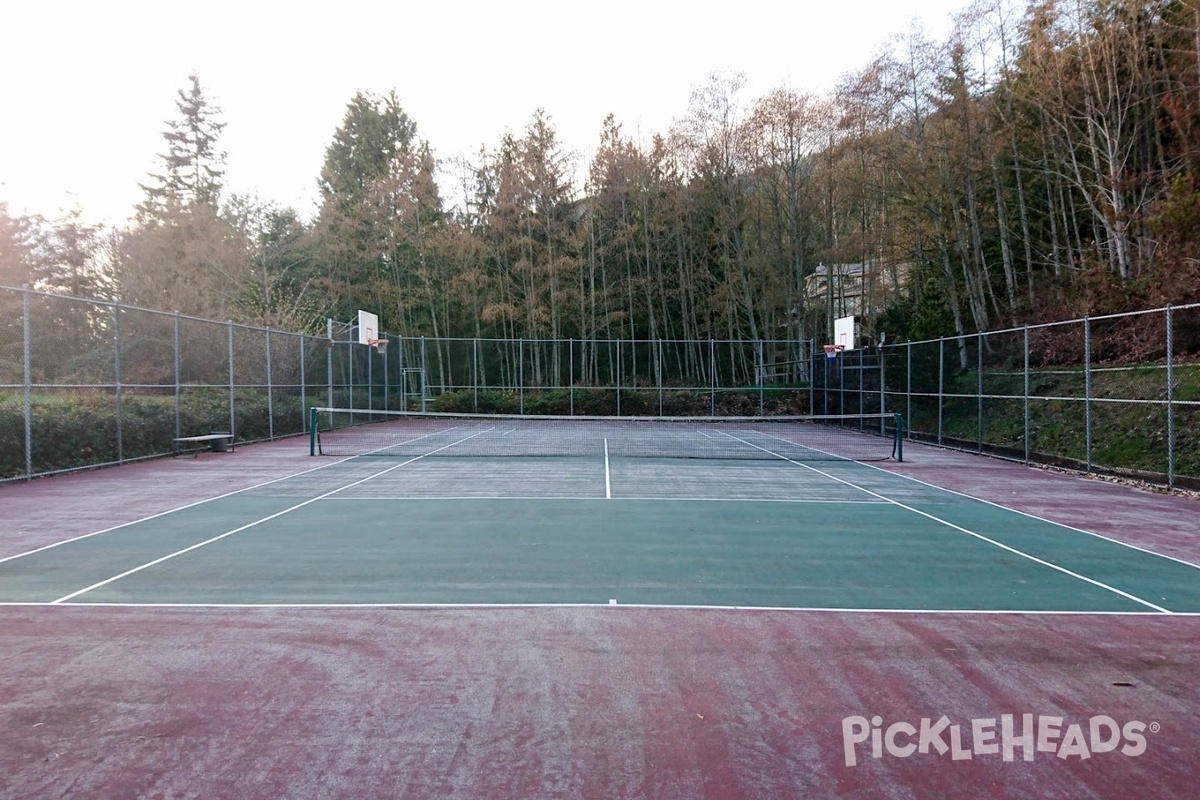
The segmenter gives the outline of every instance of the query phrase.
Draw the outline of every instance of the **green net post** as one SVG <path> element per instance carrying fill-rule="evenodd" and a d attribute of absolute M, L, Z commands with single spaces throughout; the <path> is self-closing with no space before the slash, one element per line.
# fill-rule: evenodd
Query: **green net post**
<path fill-rule="evenodd" d="M 895 454 L 897 462 L 903 462 L 903 457 L 904 423 L 903 417 L 899 412 L 894 415 Z"/>
<path fill-rule="evenodd" d="M 309 416 L 310 456 L 315 456 L 317 448 L 317 423 L 318 415 L 316 407 L 310 407 Z"/>

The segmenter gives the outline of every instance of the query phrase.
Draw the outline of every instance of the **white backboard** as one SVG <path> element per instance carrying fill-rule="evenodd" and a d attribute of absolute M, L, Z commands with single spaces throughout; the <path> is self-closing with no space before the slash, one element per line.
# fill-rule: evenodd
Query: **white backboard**
<path fill-rule="evenodd" d="M 378 327 L 378 318 L 376 314 L 359 309 L 358 314 L 358 342 L 361 344 L 369 344 L 371 340 L 380 338 Z"/>
<path fill-rule="evenodd" d="M 856 337 L 855 316 L 846 317 L 835 319 L 834 328 L 834 344 L 843 346 L 847 351 L 856 349 Z"/>

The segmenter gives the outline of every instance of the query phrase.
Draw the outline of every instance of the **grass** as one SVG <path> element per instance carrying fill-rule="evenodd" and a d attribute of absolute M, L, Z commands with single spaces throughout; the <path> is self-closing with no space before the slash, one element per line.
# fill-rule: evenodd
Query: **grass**
<path fill-rule="evenodd" d="M 1200 365 L 1188 363 L 1173 368 L 1174 391 L 1168 395 L 1166 368 L 1161 366 L 1141 366 L 1125 369 L 1094 369 L 1091 376 L 1091 404 L 1086 403 L 1087 383 L 1084 368 L 1036 370 L 1030 373 L 1029 432 L 1031 455 L 1040 460 L 1059 460 L 1091 465 L 1098 471 L 1165 476 L 1169 467 L 1170 440 L 1166 399 L 1181 403 L 1200 399 Z M 984 372 L 983 394 L 1005 396 L 1005 399 L 985 398 L 981 437 L 977 397 L 947 397 L 943 399 L 941 435 L 962 445 L 1003 450 L 1022 456 L 1025 448 L 1025 378 L 1022 372 Z M 1200 408 L 1177 404 L 1173 407 L 1175 475 L 1200 479 Z M 929 436 L 938 434 L 937 398 L 914 398 L 910 430 Z M 975 395 L 980 384 L 979 373 L 970 370 L 948 379 L 943 392 L 948 395 Z M 1089 453 L 1089 411 L 1091 439 Z"/>

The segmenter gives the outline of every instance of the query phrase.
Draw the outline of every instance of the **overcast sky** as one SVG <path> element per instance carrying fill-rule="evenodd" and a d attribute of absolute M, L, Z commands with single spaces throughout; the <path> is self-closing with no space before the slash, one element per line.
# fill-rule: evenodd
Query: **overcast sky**
<path fill-rule="evenodd" d="M 565 146 L 587 159 L 594 150 L 604 118 L 612 112 L 628 134 L 648 140 L 686 112 L 691 94 L 716 70 L 745 73 L 747 101 L 784 85 L 800 92 L 825 93 L 846 73 L 865 67 L 886 41 L 919 20 L 928 34 L 942 41 L 966 0 L 808 0 L 714 3 L 611 0 L 598 4 L 530 0 L 315 3 L 213 0 L 186 3 L 169 0 L 12 0 L 0 8 L 0 197 L 13 212 L 53 216 L 78 205 L 88 221 L 123 223 L 142 196 L 137 183 L 158 166 L 166 120 L 175 118 L 177 92 L 194 72 L 226 125 L 220 144 L 227 155 L 226 189 L 294 207 L 311 217 L 323 155 L 355 92 L 395 93 L 440 160 L 496 147 L 505 132 L 521 134 L 537 109 L 545 109 Z"/>

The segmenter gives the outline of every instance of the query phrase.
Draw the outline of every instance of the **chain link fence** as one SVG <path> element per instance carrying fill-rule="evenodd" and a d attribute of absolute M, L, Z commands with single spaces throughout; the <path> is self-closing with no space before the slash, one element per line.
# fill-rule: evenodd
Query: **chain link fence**
<path fill-rule="evenodd" d="M 324 336 L 306 335 L 0 285 L 0 482 L 181 453 L 180 437 L 230 432 L 240 444 L 307 433 L 308 406 L 323 406 L 378 410 L 424 410 L 542 414 L 801 414 L 811 406 L 811 342 L 727 340 L 526 340 L 423 338 L 388 335 L 386 352 L 358 345 L 353 325 L 330 322 Z"/>
<path fill-rule="evenodd" d="M 209 432 L 231 432 L 241 443 L 303 433 L 306 425 L 305 406 L 326 376 L 318 369 L 305 368 L 329 347 L 323 339 L 30 290 L 0 287 L 0 480 L 22 479 L 95 466 L 120 463 L 179 452 L 178 438 Z"/>
<path fill-rule="evenodd" d="M 830 360 L 807 340 L 520 340 L 389 336 L 386 352 L 357 345 L 353 326 L 330 323 L 324 336 L 301 334 L 0 286 L 0 480 L 19 479 L 181 452 L 178 438 L 213 432 L 231 432 L 239 443 L 306 434 L 307 407 L 583 415 L 640 415 L 903 414 L 910 439 L 1012 459 L 1128 476 L 1174 488 L 1200 488 L 1200 304 L 847 351 Z"/>
<path fill-rule="evenodd" d="M 749 415 L 801 413 L 811 405 L 809 373 L 811 342 L 748 340 L 677 340 L 467 339 L 397 338 L 395 369 L 403 369 L 410 382 L 418 378 L 426 381 L 422 398 L 435 402 L 438 411 L 581 415 Z"/>
<path fill-rule="evenodd" d="M 813 362 L 818 412 L 849 413 L 873 410 L 902 413 L 910 439 L 1022 461 L 1128 477 L 1171 488 L 1200 489 L 1200 304 L 1082 319 L 845 352 L 824 366 Z"/>

